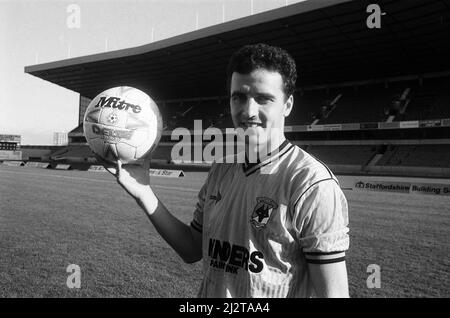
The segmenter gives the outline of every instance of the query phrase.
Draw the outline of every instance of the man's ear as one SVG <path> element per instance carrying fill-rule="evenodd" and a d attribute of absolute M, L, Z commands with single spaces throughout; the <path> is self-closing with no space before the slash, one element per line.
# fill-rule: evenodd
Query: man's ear
<path fill-rule="evenodd" d="M 284 116 L 287 117 L 291 113 L 293 106 L 294 102 L 294 98 L 293 95 L 290 95 L 288 99 L 286 100 L 284 110 Z"/>

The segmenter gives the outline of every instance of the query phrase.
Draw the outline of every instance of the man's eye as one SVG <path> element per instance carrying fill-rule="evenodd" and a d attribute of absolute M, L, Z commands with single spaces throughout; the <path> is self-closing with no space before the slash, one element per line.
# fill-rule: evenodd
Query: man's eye
<path fill-rule="evenodd" d="M 262 97 L 257 97 L 256 100 L 259 104 L 266 104 L 272 101 L 271 100 L 269 97 L 261 96 Z"/>
<path fill-rule="evenodd" d="M 246 97 L 241 95 L 233 95 L 232 97 L 232 101 L 235 102 L 241 102 L 245 101 Z"/>

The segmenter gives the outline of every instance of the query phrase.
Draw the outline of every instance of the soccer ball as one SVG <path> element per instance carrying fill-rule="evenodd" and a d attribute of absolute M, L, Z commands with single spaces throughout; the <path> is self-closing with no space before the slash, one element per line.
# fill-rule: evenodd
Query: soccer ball
<path fill-rule="evenodd" d="M 149 156 L 156 147 L 160 139 L 162 130 L 162 118 L 157 105 L 145 92 L 132 87 L 122 86 L 112 88 L 104 91 L 96 96 L 90 103 L 87 108 L 84 116 L 83 125 L 84 133 L 91 150 L 108 162 L 115 164 L 118 158 L 123 163 L 139 163 Z"/>

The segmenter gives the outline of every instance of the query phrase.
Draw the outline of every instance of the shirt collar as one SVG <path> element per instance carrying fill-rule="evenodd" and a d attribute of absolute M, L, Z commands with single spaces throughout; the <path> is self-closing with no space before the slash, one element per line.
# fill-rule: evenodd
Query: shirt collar
<path fill-rule="evenodd" d="M 262 161 L 260 161 L 258 157 L 258 159 L 256 163 L 251 163 L 249 162 L 246 154 L 245 155 L 245 162 L 242 166 L 244 172 L 247 176 L 258 170 L 262 167 L 268 164 L 278 158 L 279 158 L 294 146 L 287 140 L 284 140 L 282 144 L 277 148 L 268 154 L 266 158 Z"/>

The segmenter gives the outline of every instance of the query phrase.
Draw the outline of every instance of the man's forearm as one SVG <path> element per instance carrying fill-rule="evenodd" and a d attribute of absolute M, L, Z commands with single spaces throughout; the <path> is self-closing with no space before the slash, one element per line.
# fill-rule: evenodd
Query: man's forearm
<path fill-rule="evenodd" d="M 191 227 L 179 220 L 169 212 L 162 202 L 158 199 L 151 189 L 143 199 L 137 201 L 155 227 L 158 232 L 163 238 L 182 258 L 186 263 L 192 263 L 200 260 L 202 255 L 201 248 L 201 239 L 194 237 Z"/>
<path fill-rule="evenodd" d="M 318 297 L 335 298 L 347 298 L 349 297 L 347 273 L 346 266 L 345 262 L 338 262 L 340 263 L 322 264 L 309 264 L 308 267 L 315 290 Z"/>

